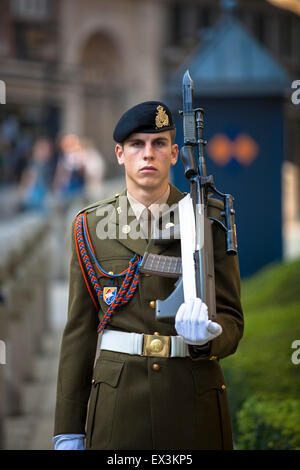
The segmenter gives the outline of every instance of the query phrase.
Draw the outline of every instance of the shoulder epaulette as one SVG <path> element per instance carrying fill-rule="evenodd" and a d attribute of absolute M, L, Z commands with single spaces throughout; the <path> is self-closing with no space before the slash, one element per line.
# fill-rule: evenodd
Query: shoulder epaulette
<path fill-rule="evenodd" d="M 115 196 L 99 201 L 93 203 L 83 208 L 79 211 L 77 213 L 75 216 L 75 218 L 80 214 L 84 212 L 87 213 L 91 212 L 91 211 L 95 210 L 99 207 L 103 205 L 108 204 L 113 202 L 117 200 L 118 195 L 115 195 Z"/>

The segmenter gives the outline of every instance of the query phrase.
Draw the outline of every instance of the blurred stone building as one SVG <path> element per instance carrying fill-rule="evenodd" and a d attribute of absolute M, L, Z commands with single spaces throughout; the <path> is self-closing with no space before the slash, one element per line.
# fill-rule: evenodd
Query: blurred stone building
<path fill-rule="evenodd" d="M 122 173 L 114 158 L 112 132 L 114 124 L 126 108 L 140 101 L 159 98 L 163 95 L 174 72 L 197 46 L 207 37 L 230 0 L 87 0 L 2 0 L 0 4 L 0 79 L 6 83 L 6 104 L 0 106 L 0 130 L 5 120 L 13 119 L 6 127 L 6 132 L 18 132 L 22 137 L 22 146 L 27 141 L 43 134 L 55 139 L 61 133 L 73 133 L 91 140 L 106 161 L 106 177 L 115 176 Z M 281 0 L 238 0 L 235 10 L 235 15 L 257 40 L 279 61 L 290 77 L 291 83 L 300 78 L 300 17 L 297 9 L 287 9 L 294 3 Z M 290 246 L 297 247 L 300 221 L 299 189 L 300 185 L 300 106 L 292 103 L 291 97 L 293 90 L 287 90 L 285 115 L 286 129 L 286 164 L 283 169 L 284 220 L 291 238 Z"/>
<path fill-rule="evenodd" d="M 109 173 L 119 171 L 112 159 L 112 126 L 125 108 L 142 100 L 160 97 L 172 72 L 209 31 L 218 19 L 222 8 L 219 0 L 44 0 L 2 0 L 0 6 L 0 77 L 7 84 L 7 105 L 0 107 L 0 119 L 7 113 L 17 114 L 21 127 L 37 134 L 45 133 L 55 136 L 58 131 L 75 133 L 92 139 L 109 164 Z M 300 76 L 300 55 L 298 49 L 300 41 L 300 19 L 295 13 L 278 8 L 264 0 L 239 0 L 236 13 L 242 22 L 274 55 L 295 79 Z M 296 150 L 299 146 L 299 111 L 294 105 L 289 111 L 289 159 L 295 159 Z"/>
<path fill-rule="evenodd" d="M 162 86 L 161 63 L 161 55 L 165 32 L 165 20 L 160 2 L 128 0 L 107 1 L 95 0 L 3 0 L 0 6 L 0 78 L 6 83 L 7 95 L 6 106 L 0 109 L 0 119 L 11 114 L 18 117 L 18 124 L 24 130 L 38 135 L 46 133 L 53 137 L 59 132 L 70 132 L 91 139 L 110 164 L 113 159 L 112 126 L 125 108 L 141 100 L 146 100 L 160 94 Z M 109 173 L 118 168 L 113 165 L 109 165 Z"/>

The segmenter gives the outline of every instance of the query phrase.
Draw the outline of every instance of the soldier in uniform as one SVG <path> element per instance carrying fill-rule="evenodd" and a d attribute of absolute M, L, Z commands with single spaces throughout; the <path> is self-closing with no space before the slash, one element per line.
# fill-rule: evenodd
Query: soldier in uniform
<path fill-rule="evenodd" d="M 185 195 L 169 183 L 169 169 L 177 162 L 178 148 L 174 143 L 175 129 L 171 112 L 164 103 L 152 101 L 139 104 L 126 112 L 117 123 L 114 133 L 118 163 L 125 167 L 126 187 L 123 193 L 85 208 L 76 216 L 72 225 L 72 255 L 70 270 L 68 317 L 62 340 L 58 377 L 54 438 L 55 449 L 124 449 L 169 450 L 233 449 L 230 415 L 225 382 L 219 360 L 235 352 L 243 333 L 243 316 L 240 298 L 240 276 L 237 256 L 227 256 L 225 234 L 218 224 L 213 224 L 214 255 L 217 313 L 217 323 L 209 320 L 206 306 L 199 298 L 181 304 L 174 321 L 157 321 L 155 314 L 155 301 L 169 297 L 174 288 L 174 279 L 139 272 L 140 262 L 145 252 L 180 257 L 180 239 L 171 239 L 163 244 L 157 244 L 147 229 L 150 214 L 155 221 L 158 216 L 157 208 L 161 204 L 175 205 Z M 220 205 L 212 200 L 209 204 L 210 216 L 222 218 Z M 103 237 L 103 227 L 109 227 L 109 237 Z M 135 236 L 138 230 L 148 236 Z"/>

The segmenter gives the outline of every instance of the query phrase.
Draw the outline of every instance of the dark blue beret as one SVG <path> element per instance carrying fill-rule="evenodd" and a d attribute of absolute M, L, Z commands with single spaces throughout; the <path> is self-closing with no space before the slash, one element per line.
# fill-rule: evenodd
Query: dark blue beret
<path fill-rule="evenodd" d="M 139 104 L 131 108 L 122 115 L 115 128 L 113 135 L 114 140 L 119 143 L 123 142 L 133 133 L 156 133 L 175 129 L 172 115 L 170 110 L 164 103 L 157 101 L 148 101 Z"/>

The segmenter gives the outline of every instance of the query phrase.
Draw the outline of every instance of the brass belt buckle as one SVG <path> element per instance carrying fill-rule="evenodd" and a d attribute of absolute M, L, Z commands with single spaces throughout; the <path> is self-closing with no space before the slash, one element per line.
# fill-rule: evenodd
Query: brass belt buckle
<path fill-rule="evenodd" d="M 143 356 L 166 357 L 170 357 L 170 336 L 163 336 L 156 334 L 152 335 L 144 334 L 143 352 L 142 354 Z"/>

